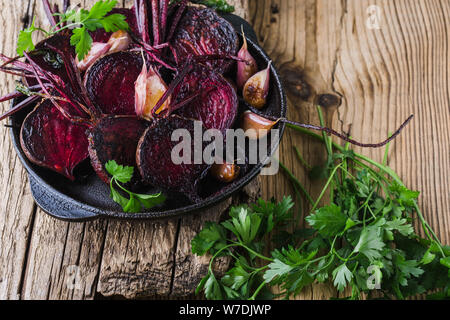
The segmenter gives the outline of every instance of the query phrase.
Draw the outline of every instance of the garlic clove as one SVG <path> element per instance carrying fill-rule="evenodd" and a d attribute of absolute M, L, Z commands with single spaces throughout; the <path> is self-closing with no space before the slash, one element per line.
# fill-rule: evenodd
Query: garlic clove
<path fill-rule="evenodd" d="M 76 58 L 76 62 L 77 66 L 80 71 L 85 71 L 97 60 L 104 55 L 110 51 L 111 45 L 108 43 L 93 42 L 92 45 L 91 49 L 89 52 L 82 61 L 78 61 L 78 57 Z"/>
<path fill-rule="evenodd" d="M 264 107 L 266 103 L 269 91 L 270 77 L 270 71 L 272 62 L 269 62 L 268 67 L 252 76 L 246 83 L 243 90 L 243 96 L 245 101 L 252 106 L 258 109 L 260 109 Z"/>
<path fill-rule="evenodd" d="M 128 32 L 121 30 L 118 31 L 113 33 L 110 38 L 108 42 L 109 43 L 111 47 L 109 51 L 111 53 L 127 50 L 130 45 L 132 40 Z"/>
<path fill-rule="evenodd" d="M 262 138 L 266 136 L 270 131 L 280 120 L 273 121 L 256 114 L 250 111 L 245 111 L 242 116 L 241 128 L 245 131 L 245 136 L 252 140 L 257 140 Z"/>
<path fill-rule="evenodd" d="M 145 63 L 144 63 L 142 71 L 138 77 L 135 84 L 135 109 L 137 115 L 148 120 L 152 120 L 153 118 L 152 110 L 166 92 L 168 88 L 160 75 L 156 72 L 152 66 L 148 69 Z M 169 108 L 171 99 L 169 97 L 159 109 L 156 113 L 158 114 Z"/>
<path fill-rule="evenodd" d="M 211 169 L 211 173 L 214 178 L 221 182 L 228 183 L 232 182 L 233 181 L 237 178 L 239 177 L 240 169 L 240 167 L 235 164 L 223 163 L 225 164 L 214 164 Z"/>
<path fill-rule="evenodd" d="M 236 83 L 240 91 L 243 89 L 246 83 L 252 76 L 258 72 L 258 67 L 256 61 L 253 57 L 248 50 L 248 44 L 242 27 L 242 33 L 244 41 L 243 45 L 239 52 L 237 57 L 245 61 L 239 61 L 237 64 L 237 79 Z"/>

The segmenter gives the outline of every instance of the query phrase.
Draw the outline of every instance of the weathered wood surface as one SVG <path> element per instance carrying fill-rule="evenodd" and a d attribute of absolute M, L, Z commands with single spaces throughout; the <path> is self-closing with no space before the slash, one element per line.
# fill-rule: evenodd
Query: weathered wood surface
<path fill-rule="evenodd" d="M 444 243 L 450 243 L 450 218 L 449 139 L 449 70 L 450 66 L 449 31 L 450 1 L 443 0 L 235 0 L 237 11 L 253 24 L 263 46 L 272 58 L 284 77 L 290 101 L 289 117 L 294 120 L 318 124 L 313 101 L 318 94 L 329 93 L 342 97 L 342 104 L 327 111 L 328 124 L 339 130 L 350 132 L 352 136 L 365 141 L 382 140 L 413 112 L 416 116 L 414 122 L 392 146 L 389 162 L 410 187 L 422 191 L 421 205 L 426 216 Z M 98 293 L 107 296 L 144 297 L 189 295 L 205 267 L 205 260 L 189 255 L 189 242 L 203 221 L 217 218 L 231 204 L 231 200 L 203 215 L 155 223 L 127 223 L 115 221 L 99 221 L 84 223 L 66 223 L 48 217 L 33 204 L 25 173 L 11 145 L 7 129 L 2 127 L 0 145 L 0 178 L 3 197 L 0 203 L 0 299 L 94 299 Z M 0 1 L 0 51 L 14 56 L 16 38 L 27 12 L 38 14 L 38 21 L 45 21 L 40 1 Z M 320 186 L 310 182 L 292 153 L 292 146 L 297 146 L 310 164 L 319 164 L 324 160 L 322 147 L 310 139 L 288 131 L 281 148 L 281 159 L 315 195 L 320 191 Z M 263 194 L 265 198 L 292 193 L 285 176 L 281 175 L 263 178 Z M 327 286 L 312 286 L 298 298 L 316 299 L 327 298 L 335 292 Z M 14 78 L 1 75 L 0 95 L 14 88 Z M 304 98 L 299 75 L 311 85 L 311 97 Z M 378 160 L 382 158 L 382 150 L 357 150 Z M 378 16 L 373 16 L 368 26 L 368 7 L 375 4 L 380 10 Z M 250 198 L 256 198 L 258 188 L 252 188 Z M 10 107 L 4 102 L 2 110 Z"/>
<path fill-rule="evenodd" d="M 328 124 L 335 129 L 351 133 L 352 137 L 365 141 L 382 141 L 391 133 L 412 113 L 416 116 L 412 123 L 395 142 L 390 150 L 389 163 L 409 187 L 421 191 L 420 204 L 426 217 L 444 243 L 450 243 L 450 179 L 448 173 L 449 168 L 450 142 L 450 53 L 449 49 L 450 31 L 450 2 L 445 0 L 259 0 L 250 2 L 251 22 L 256 30 L 263 46 L 283 73 L 290 99 L 289 118 L 306 123 L 319 124 L 314 102 L 316 95 L 330 93 L 342 98 L 341 107 L 327 110 Z M 322 186 L 311 184 L 292 150 L 296 145 L 311 165 L 324 163 L 324 149 L 308 138 L 293 132 L 286 132 L 281 149 L 281 159 L 300 179 L 315 196 Z M 263 179 L 263 193 L 266 197 L 273 194 L 283 194 L 292 192 L 284 176 L 280 175 Z M 334 292 L 328 288 L 314 286 L 299 298 L 318 298 L 327 297 Z M 296 79 L 300 73 L 311 86 L 312 97 L 304 101 Z M 384 150 L 364 150 L 356 150 L 381 162 Z"/>

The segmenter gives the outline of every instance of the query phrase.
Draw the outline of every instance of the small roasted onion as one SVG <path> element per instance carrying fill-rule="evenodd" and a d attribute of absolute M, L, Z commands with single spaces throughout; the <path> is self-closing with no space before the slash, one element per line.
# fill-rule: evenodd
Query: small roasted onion
<path fill-rule="evenodd" d="M 76 60 L 77 66 L 80 71 L 86 71 L 94 62 L 107 53 L 108 53 L 112 45 L 108 43 L 94 42 L 92 45 L 91 49 L 87 55 L 86 55 L 82 61 L 79 61 L 77 56 Z"/>
<path fill-rule="evenodd" d="M 253 57 L 248 50 L 248 46 L 246 37 L 243 30 L 242 30 L 244 42 L 242 47 L 238 53 L 237 57 L 244 61 L 239 61 L 237 65 L 238 69 L 237 70 L 237 85 L 240 91 L 242 90 L 249 79 L 258 72 L 258 67 L 256 61 Z"/>
<path fill-rule="evenodd" d="M 270 76 L 270 71 L 271 63 L 270 61 L 268 67 L 252 76 L 246 83 L 243 90 L 243 96 L 246 102 L 255 108 L 260 109 L 265 106 L 267 97 L 269 92 Z"/>
<path fill-rule="evenodd" d="M 214 178 L 221 182 L 229 183 L 235 180 L 239 175 L 240 171 L 240 167 L 235 164 L 223 163 L 225 164 L 214 164 L 211 169 L 211 173 Z"/>
<path fill-rule="evenodd" d="M 268 133 L 280 120 L 273 121 L 256 114 L 250 111 L 243 112 L 241 127 L 245 131 L 245 136 L 252 140 L 257 140 L 265 137 Z"/>
<path fill-rule="evenodd" d="M 167 86 L 159 74 L 150 66 L 148 70 L 145 62 L 142 71 L 136 81 L 135 86 L 135 109 L 137 115 L 148 120 L 153 120 L 153 109 L 168 89 Z M 156 113 L 158 114 L 169 108 L 171 99 L 169 97 Z"/>
<path fill-rule="evenodd" d="M 118 31 L 113 33 L 110 38 L 108 42 L 111 46 L 109 52 L 112 53 L 122 51 L 128 49 L 129 46 L 132 40 L 128 32 L 121 30 Z"/>

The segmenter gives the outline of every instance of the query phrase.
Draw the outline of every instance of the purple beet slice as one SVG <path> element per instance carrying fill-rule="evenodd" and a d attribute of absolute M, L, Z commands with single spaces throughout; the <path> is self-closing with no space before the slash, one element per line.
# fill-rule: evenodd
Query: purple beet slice
<path fill-rule="evenodd" d="M 111 160 L 115 160 L 120 165 L 136 167 L 136 151 L 138 143 L 144 132 L 148 126 L 147 122 L 134 116 L 109 116 L 101 119 L 93 128 L 89 130 L 89 153 L 91 157 L 91 162 L 94 169 L 98 175 L 105 183 L 109 183 L 110 177 L 105 168 L 106 163 Z M 135 169 L 135 175 L 131 184 L 136 184 L 141 181 L 139 174 Z"/>
<path fill-rule="evenodd" d="M 214 10 L 207 8 L 188 7 L 180 23 L 172 41 L 174 56 L 179 65 L 190 55 L 198 56 L 201 55 L 236 55 L 239 43 L 237 35 L 232 25 L 227 21 L 219 16 Z M 228 71 L 234 61 L 226 60 L 216 60 L 208 62 L 208 65 L 221 72 Z"/>
<path fill-rule="evenodd" d="M 75 167 L 83 161 L 88 158 L 88 141 L 85 133 L 88 127 L 78 124 L 74 124 L 65 118 L 49 100 L 46 100 L 39 105 L 25 119 L 22 126 L 20 138 L 22 148 L 27 157 L 31 162 L 43 167 L 45 167 L 63 175 L 71 180 L 75 180 L 73 173 Z"/>
<path fill-rule="evenodd" d="M 217 129 L 224 133 L 225 130 L 231 128 L 236 118 L 238 110 L 238 99 L 236 91 L 232 85 L 220 74 L 208 68 L 198 65 L 192 72 L 187 75 L 174 94 L 177 102 L 182 100 L 197 93 L 199 94 L 198 98 L 186 106 L 177 113 L 187 118 L 192 118 L 202 121 L 205 129 Z"/>
<path fill-rule="evenodd" d="M 135 83 L 142 69 L 143 63 L 142 57 L 139 53 L 127 52 L 117 52 L 105 56 L 94 63 L 87 71 L 85 77 L 85 85 L 89 97 L 98 108 L 106 115 L 135 115 Z"/>
<path fill-rule="evenodd" d="M 204 164 L 194 164 L 192 160 L 190 164 L 175 164 L 172 160 L 171 154 L 174 147 L 180 143 L 171 141 L 172 133 L 177 129 L 186 129 L 190 134 L 191 138 L 191 154 L 193 160 L 194 140 L 194 121 L 181 118 L 177 116 L 173 116 L 159 121 L 150 126 L 140 140 L 137 150 L 137 161 L 140 173 L 144 180 L 153 185 L 168 190 L 182 193 L 188 197 L 191 201 L 196 202 L 200 201 L 197 191 L 198 182 L 206 175 L 209 166 Z"/>

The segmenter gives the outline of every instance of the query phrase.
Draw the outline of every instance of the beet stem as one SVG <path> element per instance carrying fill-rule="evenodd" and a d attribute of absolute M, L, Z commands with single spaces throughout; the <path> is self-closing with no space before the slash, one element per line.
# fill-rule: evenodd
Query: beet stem
<path fill-rule="evenodd" d="M 42 0 L 42 1 L 44 8 L 45 13 L 49 21 L 51 26 L 53 27 L 57 25 L 57 23 L 54 16 L 53 17 L 54 12 L 53 11 L 48 0 Z"/>
<path fill-rule="evenodd" d="M 152 12 L 153 32 L 153 45 L 155 46 L 159 44 L 160 42 L 160 22 L 159 20 L 160 16 L 159 4 L 159 0 L 151 0 Z"/>
<path fill-rule="evenodd" d="M 26 107 L 33 103 L 37 100 L 41 99 L 41 97 L 36 95 L 35 96 L 31 96 L 26 99 L 13 107 L 13 108 L 0 116 L 0 121 L 1 121 L 7 118 L 20 111 Z"/>
<path fill-rule="evenodd" d="M 160 0 L 160 4 L 161 8 L 160 7 L 161 13 L 161 40 L 164 41 L 167 33 L 166 27 L 167 29 L 168 10 L 169 4 L 169 0 Z"/>
<path fill-rule="evenodd" d="M 147 0 L 140 0 L 139 13 L 138 27 L 141 34 L 142 39 L 144 43 L 148 44 L 150 43 L 150 39 L 148 23 L 148 7 Z"/>
<path fill-rule="evenodd" d="M 171 83 L 169 87 L 162 97 L 160 98 L 158 102 L 152 110 L 152 113 L 153 117 L 159 117 L 156 113 L 169 97 L 173 92 L 175 89 L 184 78 L 187 74 L 192 68 L 191 63 L 190 65 L 191 59 L 188 59 L 185 64 L 184 68 L 183 69 L 174 79 Z"/>
<path fill-rule="evenodd" d="M 65 13 L 66 13 L 70 6 L 70 0 L 63 0 L 63 4 L 62 8 L 63 8 L 62 12 Z"/>
<path fill-rule="evenodd" d="M 264 114 L 257 109 L 251 106 L 244 101 L 240 100 L 241 103 L 244 103 L 247 108 L 252 112 L 264 118 L 274 121 L 281 121 L 290 125 L 295 126 L 301 127 L 306 129 L 320 131 L 333 135 L 349 143 L 360 147 L 367 148 L 380 148 L 386 145 L 395 139 L 409 123 L 413 119 L 414 115 L 410 115 L 396 131 L 393 135 L 392 135 L 386 140 L 382 142 L 373 144 L 368 144 L 362 143 L 347 137 L 347 136 L 332 129 L 326 127 L 304 124 L 296 122 L 283 118 L 278 118 Z"/>
<path fill-rule="evenodd" d="M 177 28 L 183 14 L 187 6 L 187 0 L 182 0 L 180 4 L 179 5 L 178 9 L 175 14 L 175 16 L 172 23 L 168 37 L 167 36 L 166 42 L 170 43 L 170 42 L 175 34 L 175 32 Z"/>

